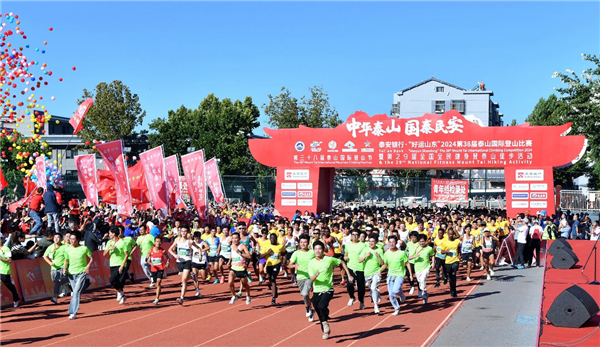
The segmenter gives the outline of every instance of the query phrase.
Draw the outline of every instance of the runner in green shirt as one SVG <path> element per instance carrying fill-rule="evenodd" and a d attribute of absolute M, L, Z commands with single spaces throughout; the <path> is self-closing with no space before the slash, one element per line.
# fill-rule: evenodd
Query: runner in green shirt
<path fill-rule="evenodd" d="M 15 308 L 19 305 L 20 298 L 16 289 L 11 280 L 11 270 L 12 254 L 11 249 L 4 245 L 4 237 L 0 235 L 0 277 L 2 282 L 11 293 L 13 298 L 13 305 Z"/>
<path fill-rule="evenodd" d="M 59 293 L 63 280 L 62 273 L 62 268 L 64 265 L 65 255 L 65 251 L 68 247 L 62 243 L 62 234 L 58 233 L 53 236 L 54 244 L 50 245 L 46 250 L 43 258 L 51 267 L 51 278 L 54 283 L 53 295 L 51 299 L 53 303 L 57 304 L 57 297 Z"/>
<path fill-rule="evenodd" d="M 309 235 L 305 234 L 301 234 L 299 237 L 299 249 L 292 254 L 288 268 L 291 269 L 296 269 L 296 277 L 298 286 L 306 308 L 306 316 L 310 322 L 314 322 L 314 315 L 315 311 L 311 308 L 310 293 L 312 285 L 308 271 L 309 261 L 315 258 L 314 251 L 309 249 L 308 246 L 310 239 Z"/>
<path fill-rule="evenodd" d="M 323 339 L 329 339 L 330 327 L 328 322 L 329 318 L 329 303 L 333 296 L 333 271 L 335 267 L 341 264 L 346 272 L 350 273 L 345 263 L 339 259 L 333 257 L 325 256 L 324 251 L 325 245 L 320 241 L 315 241 L 313 247 L 315 258 L 309 261 L 308 270 L 310 279 L 313 284 L 313 296 L 311 300 L 313 307 L 318 315 L 323 333 Z M 349 280 L 353 282 L 354 278 L 349 274 Z"/>
<path fill-rule="evenodd" d="M 130 236 L 125 237 L 124 234 L 125 230 L 123 226 L 119 226 L 120 230 L 120 233 L 119 238 L 123 240 L 126 244 L 128 244 L 129 249 L 129 253 L 126 264 L 125 275 L 126 273 L 125 280 L 129 278 L 132 284 L 135 284 L 135 277 L 133 273 L 129 273 L 129 269 L 131 268 L 131 264 L 133 259 L 133 254 L 135 250 L 136 250 L 138 246 L 135 240 Z"/>
<path fill-rule="evenodd" d="M 86 247 L 80 245 L 81 237 L 81 232 L 77 231 L 73 231 L 70 236 L 71 246 L 65 250 L 65 260 L 63 266 L 63 276 L 68 276 L 73 291 L 69 308 L 69 319 L 74 320 L 78 311 L 82 292 L 84 288 L 85 282 L 90 271 L 90 267 L 94 260 L 91 251 Z"/>
<path fill-rule="evenodd" d="M 378 239 L 379 235 L 376 233 L 369 234 L 369 246 L 363 249 L 360 255 L 359 262 L 364 264 L 365 285 L 370 289 L 370 295 L 374 304 L 374 313 L 379 315 L 379 310 L 378 305 L 381 300 L 380 296 L 380 292 L 378 288 L 381 278 L 378 273 L 379 270 L 383 264 L 383 250 L 378 245 Z"/>
<path fill-rule="evenodd" d="M 104 256 L 110 255 L 109 265 L 111 273 L 109 281 L 117 292 L 117 299 L 121 305 L 124 303 L 126 299 L 123 291 L 127 274 L 127 268 L 126 266 L 130 250 L 129 243 L 127 243 L 122 239 L 118 238 L 121 232 L 119 226 L 112 226 L 109 231 L 109 235 L 110 239 L 107 244 L 104 252 Z"/>
<path fill-rule="evenodd" d="M 407 245 L 406 251 L 408 252 L 408 257 L 413 256 L 415 253 L 418 246 L 418 238 L 419 232 L 415 231 L 411 231 L 409 235 L 410 239 L 408 241 L 406 245 Z M 411 295 L 414 293 L 416 284 L 417 284 L 415 279 L 413 278 L 409 278 L 409 282 L 410 286 L 409 295 Z M 415 273 L 414 262 L 415 261 L 409 259 L 409 263 L 413 274 Z"/>
<path fill-rule="evenodd" d="M 365 242 L 360 242 L 359 235 L 362 233 L 357 229 L 353 229 L 351 232 L 351 238 L 349 243 L 345 245 L 345 259 L 348 263 L 347 266 L 350 272 L 346 274 L 356 279 L 356 284 L 358 287 L 358 299 L 360 303 L 359 309 L 364 309 L 365 282 L 364 267 L 364 263 L 359 262 L 360 255 L 362 251 L 366 246 Z M 352 306 L 356 299 L 355 294 L 355 281 L 348 281 L 348 277 L 346 285 L 349 297 L 348 306 Z"/>
<path fill-rule="evenodd" d="M 407 267 L 410 274 L 410 278 L 414 278 L 412 270 L 408 262 L 408 257 L 405 251 L 403 251 L 397 248 L 398 238 L 394 235 L 389 235 L 388 240 L 389 249 L 384 254 L 384 263 L 379 272 L 379 276 L 386 268 L 388 269 L 387 282 L 389 297 L 394 309 L 393 315 L 398 315 L 400 311 L 400 304 L 405 301 L 405 296 L 401 289 Z M 398 301 L 397 296 L 400 296 L 400 303 Z"/>
<path fill-rule="evenodd" d="M 136 242 L 140 249 L 140 261 L 143 270 L 145 274 L 150 281 L 149 287 L 153 287 L 155 286 L 149 263 L 148 263 L 147 259 L 150 251 L 154 245 L 154 237 L 148 233 L 146 225 L 140 225 L 139 230 L 140 235 L 138 237 Z"/>
<path fill-rule="evenodd" d="M 414 255 L 409 257 L 409 261 L 412 260 L 414 261 L 415 274 L 419 288 L 419 297 L 423 297 L 423 303 L 426 304 L 428 299 L 428 296 L 426 283 L 426 279 L 428 275 L 431 267 L 433 268 L 432 263 L 434 255 L 433 249 L 427 243 L 427 235 L 421 233 L 418 238 L 418 243 L 419 245 L 416 250 Z"/>

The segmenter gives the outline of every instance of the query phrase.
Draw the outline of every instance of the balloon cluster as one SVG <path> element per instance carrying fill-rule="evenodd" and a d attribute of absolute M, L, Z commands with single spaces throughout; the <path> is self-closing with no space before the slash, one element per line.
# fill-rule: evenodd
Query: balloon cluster
<path fill-rule="evenodd" d="M 18 39 L 27 40 L 25 32 L 21 26 L 19 16 L 11 12 L 0 17 L 1 22 L 0 29 L 0 100 L 1 118 L 5 119 L 5 123 L 13 123 L 16 128 L 25 121 L 26 116 L 30 116 L 32 125 L 28 125 L 32 135 L 28 138 L 19 133 L 15 129 L 7 128 L 2 129 L 0 137 L 7 138 L 16 145 L 7 149 L 11 151 L 19 151 L 16 156 L 17 162 L 16 169 L 26 173 L 25 167 L 35 162 L 35 157 L 45 154 L 44 150 L 49 147 L 42 139 L 42 134 L 46 134 L 43 125 L 51 120 L 51 116 L 43 103 L 44 97 L 39 90 L 48 85 L 52 79 L 53 73 L 45 62 L 38 60 L 37 55 L 46 53 L 45 49 L 35 48 L 28 44 L 22 45 L 16 43 Z M 40 145 L 35 152 L 21 151 L 21 147 L 33 148 L 27 143 L 36 143 Z M 43 41 L 43 46 L 48 45 L 48 41 Z M 2 157 L 6 158 L 6 154 L 3 150 Z M 55 100 L 55 96 L 51 96 L 50 100 Z M 19 117 L 20 110 L 24 110 Z M 48 30 L 53 31 L 52 26 Z"/>
<path fill-rule="evenodd" d="M 55 187 L 63 187 L 64 185 L 62 178 L 60 167 L 62 167 L 61 163 L 58 166 L 56 161 L 53 162 L 47 158 L 44 163 L 45 170 L 46 182 L 51 184 Z M 37 170 L 34 164 L 32 168 L 27 171 L 27 174 L 31 179 L 34 183 L 38 183 L 39 178 L 37 176 Z"/>

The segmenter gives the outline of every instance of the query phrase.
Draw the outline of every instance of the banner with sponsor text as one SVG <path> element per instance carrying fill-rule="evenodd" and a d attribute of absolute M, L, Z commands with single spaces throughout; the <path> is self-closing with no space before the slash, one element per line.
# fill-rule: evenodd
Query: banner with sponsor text
<path fill-rule="evenodd" d="M 37 157 L 35 162 L 36 170 L 36 175 L 38 180 L 37 182 L 37 186 L 46 189 L 46 182 L 47 178 L 46 177 L 45 156 L 42 155 Z"/>
<path fill-rule="evenodd" d="M 140 158 L 143 166 L 147 185 L 154 208 L 166 211 L 168 207 L 168 198 L 166 182 L 165 168 L 165 164 L 163 156 L 162 146 L 159 146 L 140 154 Z"/>
<path fill-rule="evenodd" d="M 206 210 L 207 206 L 206 197 L 206 189 L 205 184 L 206 180 L 204 160 L 204 154 L 203 150 L 200 150 L 181 157 L 184 175 L 188 184 L 188 189 L 195 207 L 201 219 L 206 219 Z"/>
<path fill-rule="evenodd" d="M 221 178 L 220 173 L 218 167 L 218 163 L 214 157 L 205 163 L 205 167 L 207 183 L 211 191 L 216 202 L 220 205 L 225 205 L 225 196 Z"/>
<path fill-rule="evenodd" d="M 77 170 L 78 178 L 88 202 L 94 206 L 98 206 L 98 192 L 96 184 L 97 184 L 97 174 L 96 163 L 94 154 L 88 154 L 90 155 L 75 156 L 75 162 Z"/>
<path fill-rule="evenodd" d="M 132 205 L 132 198 L 129 185 L 127 168 L 124 160 L 122 140 L 114 141 L 97 145 L 97 148 L 103 158 L 105 164 L 105 168 L 113 173 L 115 181 L 117 204 L 117 210 L 120 215 L 130 216 L 133 212 Z"/>
<path fill-rule="evenodd" d="M 179 167 L 177 154 L 172 156 L 165 158 L 165 170 L 168 195 L 169 195 L 169 205 L 171 212 L 175 209 L 181 204 L 185 205 L 182 200 L 181 185 L 179 173 Z"/>

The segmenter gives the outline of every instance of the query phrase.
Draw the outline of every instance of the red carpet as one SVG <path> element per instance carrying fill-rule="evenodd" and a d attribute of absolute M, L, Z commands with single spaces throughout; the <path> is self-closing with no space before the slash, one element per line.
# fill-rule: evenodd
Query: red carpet
<path fill-rule="evenodd" d="M 574 252 L 578 256 L 579 262 L 571 269 L 567 270 L 555 269 L 551 267 L 552 255 L 548 254 L 542 298 L 542 322 L 540 328 L 540 346 L 546 346 L 550 345 L 561 346 L 600 346 L 600 315 L 598 314 L 588 321 L 580 328 L 573 328 L 555 327 L 547 321 L 545 316 L 556 297 L 564 290 L 571 286 L 576 284 L 582 288 L 594 298 L 597 303 L 600 303 L 600 285 L 590 285 L 586 283 L 593 281 L 594 273 L 594 263 L 593 254 L 583 274 L 582 269 L 595 242 L 582 240 L 573 240 L 569 242 Z M 600 252 L 596 251 L 598 268 L 596 270 L 596 275 L 600 280 Z"/>

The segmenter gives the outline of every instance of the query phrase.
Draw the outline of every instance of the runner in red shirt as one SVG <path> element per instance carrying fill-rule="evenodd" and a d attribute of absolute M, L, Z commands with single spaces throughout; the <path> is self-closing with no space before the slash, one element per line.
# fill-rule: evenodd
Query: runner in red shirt
<path fill-rule="evenodd" d="M 154 245 L 149 252 L 147 261 L 151 268 L 151 272 L 153 281 L 156 285 L 156 297 L 152 304 L 158 305 L 161 292 L 161 285 L 164 274 L 164 270 L 169 267 L 170 261 L 167 252 L 161 248 L 162 242 L 162 237 L 156 237 L 154 241 Z"/>
<path fill-rule="evenodd" d="M 43 187 L 38 187 L 35 194 L 31 199 L 29 203 L 29 215 L 35 222 L 35 224 L 29 233 L 30 234 L 39 234 L 42 229 L 42 221 L 39 213 L 42 208 L 43 203 L 43 199 L 42 195 L 44 191 Z"/>

